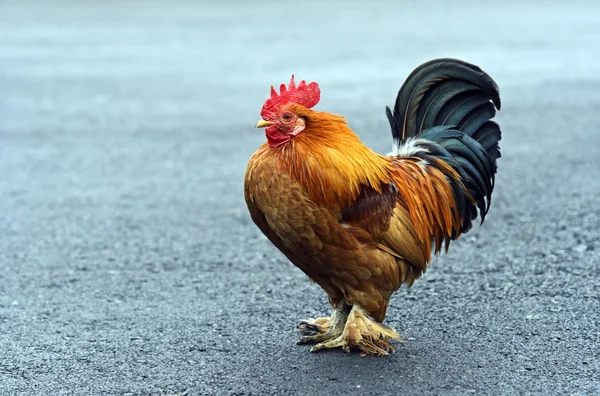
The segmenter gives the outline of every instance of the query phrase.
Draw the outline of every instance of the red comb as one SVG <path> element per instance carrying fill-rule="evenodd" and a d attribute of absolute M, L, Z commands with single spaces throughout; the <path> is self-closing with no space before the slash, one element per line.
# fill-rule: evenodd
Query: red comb
<path fill-rule="evenodd" d="M 277 107 L 290 103 L 299 104 L 308 108 L 315 106 L 320 101 L 320 90 L 318 85 L 315 81 L 308 84 L 303 80 L 296 86 L 294 79 L 294 75 L 292 75 L 290 83 L 288 87 L 284 86 L 286 85 L 281 83 L 279 95 L 275 90 L 273 86 L 271 86 L 271 98 L 267 99 L 262 107 L 261 114 L 262 118 L 266 120 L 271 120 L 275 118 Z"/>

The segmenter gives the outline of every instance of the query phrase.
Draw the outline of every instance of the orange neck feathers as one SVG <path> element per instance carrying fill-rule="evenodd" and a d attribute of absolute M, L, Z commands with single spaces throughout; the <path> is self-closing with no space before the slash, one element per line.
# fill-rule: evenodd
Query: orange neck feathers
<path fill-rule="evenodd" d="M 347 206 L 354 202 L 360 193 L 361 185 L 367 185 L 381 193 L 382 185 L 390 182 L 391 164 L 386 158 L 377 154 L 364 145 L 348 126 L 344 118 L 330 113 L 313 111 L 299 106 L 294 111 L 306 121 L 305 131 L 293 138 L 286 144 L 277 148 L 280 159 L 280 165 L 290 173 L 304 188 L 315 203 L 324 205 Z"/>

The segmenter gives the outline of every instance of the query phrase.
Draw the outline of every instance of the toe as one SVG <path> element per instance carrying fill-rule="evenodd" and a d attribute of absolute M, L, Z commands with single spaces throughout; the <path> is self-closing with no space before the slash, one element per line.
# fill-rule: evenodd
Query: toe
<path fill-rule="evenodd" d="M 302 344 L 317 343 L 325 341 L 329 339 L 331 339 L 331 335 L 327 333 L 322 333 L 324 334 L 311 335 L 305 336 L 301 338 L 297 341 L 297 344 Z"/>
<path fill-rule="evenodd" d="M 316 352 L 327 349 L 332 349 L 341 347 L 344 351 L 348 352 L 350 349 L 348 345 L 343 336 L 340 336 L 336 338 L 329 341 L 323 342 L 316 345 L 310 349 L 310 352 Z"/>
<path fill-rule="evenodd" d="M 300 330 L 304 330 L 319 331 L 322 327 L 322 326 L 316 323 L 314 319 L 303 319 L 305 320 L 300 320 L 299 323 L 298 329 Z"/>

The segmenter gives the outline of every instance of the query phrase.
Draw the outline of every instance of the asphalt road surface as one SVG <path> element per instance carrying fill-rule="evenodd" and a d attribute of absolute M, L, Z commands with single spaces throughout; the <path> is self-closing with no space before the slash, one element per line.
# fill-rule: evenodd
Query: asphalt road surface
<path fill-rule="evenodd" d="M 0 2 L 0 394 L 5 395 L 295 395 L 327 395 L 600 394 L 600 27 L 594 3 L 502 2 L 396 2 L 241 2 L 85 2 L 52 4 Z M 500 85 L 503 107 L 498 119 L 503 129 L 502 154 L 492 208 L 485 222 L 452 246 L 411 289 L 401 289 L 392 300 L 386 321 L 410 340 L 387 358 L 372 358 L 336 351 L 314 354 L 297 344 L 296 319 L 326 314 L 329 309 L 324 292 L 311 283 L 276 250 L 250 221 L 243 198 L 243 180 L 247 159 L 264 140 L 264 132 L 253 128 L 270 85 L 287 81 L 293 72 L 298 78 L 319 81 L 323 93 L 319 108 L 344 115 L 360 137 L 376 151 L 387 152 L 392 145 L 383 106 L 391 105 L 404 78 L 421 62 L 444 56 L 463 58 L 487 70 Z"/>

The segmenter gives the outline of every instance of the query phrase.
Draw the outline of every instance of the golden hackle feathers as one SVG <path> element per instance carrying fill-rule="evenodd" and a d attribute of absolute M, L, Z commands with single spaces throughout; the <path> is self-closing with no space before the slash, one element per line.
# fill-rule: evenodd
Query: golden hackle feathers
<path fill-rule="evenodd" d="M 289 108 L 307 121 L 305 131 L 280 148 L 275 155 L 279 156 L 282 167 L 290 172 L 293 178 L 301 184 L 315 203 L 342 207 L 351 205 L 360 193 L 362 185 L 367 185 L 381 193 L 383 184 L 389 183 L 390 162 L 362 144 L 356 135 L 351 131 L 343 117 L 325 112 L 316 112 L 297 105 L 293 105 Z"/>

